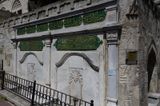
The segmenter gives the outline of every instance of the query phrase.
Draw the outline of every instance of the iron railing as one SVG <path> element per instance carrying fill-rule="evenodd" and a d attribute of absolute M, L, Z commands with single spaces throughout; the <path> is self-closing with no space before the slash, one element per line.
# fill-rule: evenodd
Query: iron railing
<path fill-rule="evenodd" d="M 4 89 L 4 81 L 5 75 L 5 71 L 2 71 L 1 69 L 0 74 L 0 88 L 3 89 Z"/>
<path fill-rule="evenodd" d="M 31 102 L 31 106 L 94 106 L 94 103 L 92 99 L 90 102 L 88 102 L 83 100 L 72 96 L 59 91 L 45 86 L 40 84 L 36 83 L 36 81 L 33 82 L 16 76 L 3 72 L 0 72 L 0 77 L 2 74 L 1 81 L 4 83 L 0 84 L 3 86 L 0 88 L 5 89 L 22 97 L 30 102 Z"/>

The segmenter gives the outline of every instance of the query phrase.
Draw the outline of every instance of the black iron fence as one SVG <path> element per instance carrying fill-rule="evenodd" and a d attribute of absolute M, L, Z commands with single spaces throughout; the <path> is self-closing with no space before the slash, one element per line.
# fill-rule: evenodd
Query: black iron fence
<path fill-rule="evenodd" d="M 94 106 L 94 103 L 92 99 L 90 102 L 88 102 L 83 100 L 72 96 L 56 90 L 50 88 L 40 84 L 36 83 L 36 81 L 32 82 L 16 76 L 6 73 L 3 71 L 1 71 L 0 74 L 1 82 L 2 80 L 1 87 L 3 89 L 5 89 L 20 96 L 24 98 L 30 102 L 31 102 L 31 106 Z"/>
<path fill-rule="evenodd" d="M 3 89 L 4 89 L 4 81 L 5 75 L 5 71 L 0 71 L 0 88 Z"/>

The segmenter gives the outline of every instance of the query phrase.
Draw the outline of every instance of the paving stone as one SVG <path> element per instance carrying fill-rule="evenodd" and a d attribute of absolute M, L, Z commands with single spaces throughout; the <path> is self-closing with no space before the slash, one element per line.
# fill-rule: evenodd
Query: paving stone
<path fill-rule="evenodd" d="M 16 106 L 11 103 L 7 101 L 0 101 L 0 106 Z"/>
<path fill-rule="evenodd" d="M 5 90 L 1 90 L 0 92 L 0 96 L 1 95 L 5 97 L 10 101 L 16 105 L 17 106 L 30 106 L 30 103 L 24 99 L 19 97 L 20 96 L 17 96 L 14 94 L 10 92 Z M 1 105 L 0 104 L 0 106 L 1 106 Z M 3 106 L 3 105 L 2 104 L 2 106 Z M 4 106 L 5 106 L 5 105 L 4 104 Z"/>

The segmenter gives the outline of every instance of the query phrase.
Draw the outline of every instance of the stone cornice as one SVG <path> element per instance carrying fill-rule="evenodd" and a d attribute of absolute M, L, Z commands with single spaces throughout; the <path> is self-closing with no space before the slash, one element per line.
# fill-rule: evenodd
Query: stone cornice
<path fill-rule="evenodd" d="M 28 35 L 18 36 L 15 37 L 17 38 L 12 38 L 12 40 L 13 42 L 18 41 L 24 40 L 35 39 L 41 39 L 39 38 L 44 39 L 53 37 L 51 38 L 53 38 L 61 36 L 79 35 L 95 34 L 102 34 L 102 35 L 106 33 L 112 33 L 110 32 L 117 33 L 118 35 L 118 39 L 120 39 L 121 32 L 122 26 L 121 24 L 116 24 L 117 23 L 109 25 L 105 26 L 102 26 L 102 24 L 100 28 L 99 26 L 100 26 L 99 24 L 98 27 L 92 28 L 91 30 L 91 26 L 93 25 L 87 26 L 89 27 L 83 26 L 78 27 L 80 28 L 74 29 L 72 27 L 73 31 L 71 29 L 68 33 L 68 30 L 63 31 L 65 30 L 63 29 L 62 29 L 58 31 L 47 31 L 39 33 L 35 33 L 32 35 L 31 33 L 28 37 Z M 84 28 L 81 28 L 82 27 Z"/>
<path fill-rule="evenodd" d="M 74 0 L 68 0 L 64 1 L 66 2 L 64 3 L 60 3 L 56 5 L 54 3 L 49 5 L 36 10 L 22 15 L 21 16 L 13 17 L 7 20 L 6 20 L 2 23 L 0 25 L 1 28 L 6 27 L 21 27 L 27 24 L 43 23 L 49 20 L 61 19 L 62 18 L 71 16 L 75 15 L 82 14 L 85 12 L 87 12 L 107 7 L 108 6 L 109 6 L 113 5 L 117 3 L 117 0 L 102 0 L 97 3 L 98 2 L 92 2 L 89 4 L 85 3 L 87 4 L 82 8 L 81 7 L 77 8 L 73 8 L 71 4 L 73 4 Z M 60 7 L 65 5 L 65 3 L 67 3 L 69 2 L 70 5 L 69 5 L 68 9 L 64 10 L 61 10 Z M 52 9 L 52 12 L 49 11 Z M 64 5 L 61 5 L 63 4 L 64 4 Z M 55 9 L 57 10 L 54 10 Z"/>

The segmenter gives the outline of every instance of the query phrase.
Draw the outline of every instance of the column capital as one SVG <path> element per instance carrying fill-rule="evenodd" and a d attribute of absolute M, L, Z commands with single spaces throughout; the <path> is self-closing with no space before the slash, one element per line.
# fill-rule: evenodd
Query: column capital
<path fill-rule="evenodd" d="M 18 42 L 12 42 L 12 44 L 15 50 L 17 48 L 18 44 Z"/>
<path fill-rule="evenodd" d="M 107 37 L 107 43 L 110 44 L 117 44 L 118 42 L 118 37 L 119 39 L 118 34 L 117 32 L 109 32 L 105 35 L 107 35 L 106 39 Z"/>
<path fill-rule="evenodd" d="M 44 45 L 47 47 L 51 47 L 52 41 L 52 39 L 45 39 L 44 41 Z"/>

